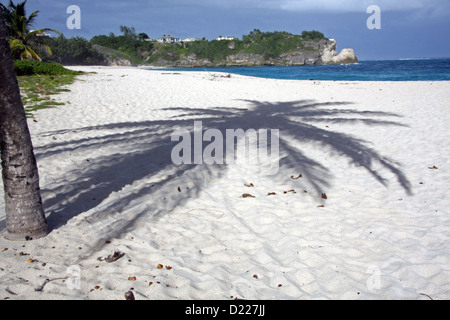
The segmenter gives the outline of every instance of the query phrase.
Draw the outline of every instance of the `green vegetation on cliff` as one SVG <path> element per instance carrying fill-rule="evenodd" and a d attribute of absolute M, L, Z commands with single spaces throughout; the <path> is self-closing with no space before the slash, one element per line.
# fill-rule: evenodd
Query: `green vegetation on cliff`
<path fill-rule="evenodd" d="M 126 35 L 117 36 L 112 33 L 109 36 L 103 35 L 96 36 L 91 39 L 90 43 L 93 45 L 100 45 L 100 46 L 116 50 L 124 54 L 134 63 L 139 64 L 143 63 L 146 58 L 151 52 L 153 50 L 154 44 L 151 42 L 140 39 L 132 33 L 133 34 L 126 34 Z"/>
<path fill-rule="evenodd" d="M 297 51 L 317 51 L 318 49 L 311 46 L 311 42 L 317 42 L 321 40 L 327 40 L 323 34 L 317 31 L 303 31 L 301 35 L 297 35 L 283 31 L 265 32 L 255 29 L 241 39 L 225 40 L 201 40 L 189 42 L 162 43 L 155 41 L 149 41 L 148 36 L 143 33 L 137 34 L 134 28 L 122 26 L 121 30 L 123 34 L 118 36 L 112 34 L 95 36 L 89 41 L 82 38 L 67 39 L 62 35 L 57 38 L 49 38 L 46 42 L 52 48 L 53 56 L 48 56 L 45 60 L 55 61 L 65 64 L 106 64 L 116 59 L 128 60 L 133 64 L 152 65 L 150 64 L 165 65 L 174 64 L 182 60 L 191 57 L 208 61 L 213 64 L 223 63 L 230 56 L 240 53 L 260 55 L 266 59 L 273 59 L 281 55 Z"/>
<path fill-rule="evenodd" d="M 275 58 L 284 53 L 301 50 L 306 51 L 311 51 L 315 49 L 305 44 L 308 41 L 317 41 L 326 39 L 323 34 L 317 31 L 303 32 L 302 35 L 296 35 L 286 32 L 265 32 L 255 29 L 247 35 L 244 35 L 242 40 L 238 39 L 228 40 L 211 40 L 213 41 L 202 40 L 191 42 L 164 44 L 155 42 L 152 54 L 148 59 L 146 63 L 154 63 L 161 59 L 171 62 L 174 62 L 184 57 L 195 54 L 196 58 L 201 59 L 206 59 L 214 63 L 219 63 L 224 61 L 229 56 L 241 52 L 248 54 L 257 54 L 262 56 L 266 59 Z"/>

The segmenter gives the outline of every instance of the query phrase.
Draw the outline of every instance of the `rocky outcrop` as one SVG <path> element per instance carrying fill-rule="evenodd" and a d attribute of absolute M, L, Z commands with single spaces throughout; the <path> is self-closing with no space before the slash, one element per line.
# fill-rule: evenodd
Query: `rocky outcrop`
<path fill-rule="evenodd" d="M 358 60 L 355 54 L 353 49 L 343 49 L 338 55 L 337 50 L 337 44 L 335 40 L 330 40 L 321 52 L 319 63 L 322 64 L 349 64 L 358 63 Z"/>
<path fill-rule="evenodd" d="M 358 61 L 357 57 L 356 57 L 353 49 L 347 48 L 349 49 L 343 49 L 340 54 L 332 58 L 331 63 L 334 64 L 349 64 L 358 63 Z"/>
<path fill-rule="evenodd" d="M 125 67 L 132 66 L 136 66 L 138 65 L 132 62 L 128 59 L 122 58 L 115 58 L 113 59 L 107 59 L 107 60 L 106 64 L 109 66 L 118 66 Z"/>
<path fill-rule="evenodd" d="M 104 64 L 108 66 L 136 66 L 126 54 L 121 52 L 120 51 L 108 48 L 95 44 L 92 47 L 92 48 L 103 55 L 104 59 Z"/>
<path fill-rule="evenodd" d="M 200 58 L 193 54 L 185 56 L 174 56 L 160 57 L 149 65 L 161 67 L 179 67 L 183 68 L 200 67 L 235 66 L 262 66 L 266 65 L 281 66 L 295 66 L 337 64 L 351 64 L 359 62 L 353 49 L 343 49 L 338 55 L 337 48 L 337 44 L 335 40 L 322 40 L 318 41 L 305 41 L 302 48 L 298 48 L 298 50 L 284 53 L 274 58 L 268 58 L 260 54 L 239 52 L 229 55 L 221 61 L 214 62 L 204 58 Z M 122 52 L 97 46 L 97 50 L 103 53 L 106 57 L 109 65 L 113 65 L 130 66 L 134 64 L 127 59 Z M 229 47 L 233 51 L 235 47 L 232 42 Z"/>
<path fill-rule="evenodd" d="M 263 56 L 258 54 L 251 54 L 240 52 L 241 53 L 234 54 L 227 57 L 225 62 L 226 66 L 261 66 L 265 64 L 265 60 Z"/>
<path fill-rule="evenodd" d="M 209 60 L 207 59 L 198 58 L 195 54 L 191 54 L 191 55 L 185 57 L 181 59 L 171 63 L 173 65 L 172 66 L 185 68 L 196 67 L 212 67 L 216 65 Z"/>
<path fill-rule="evenodd" d="M 320 55 L 318 51 L 305 52 L 299 51 L 297 52 L 287 53 L 281 55 L 275 59 L 271 59 L 270 61 L 272 65 L 280 65 L 293 66 L 314 65 L 318 63 Z"/>

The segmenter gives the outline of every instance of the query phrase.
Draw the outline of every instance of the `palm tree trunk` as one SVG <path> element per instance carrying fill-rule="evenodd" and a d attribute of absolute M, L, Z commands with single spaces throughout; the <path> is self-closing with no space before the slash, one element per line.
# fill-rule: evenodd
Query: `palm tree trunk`
<path fill-rule="evenodd" d="M 10 52 L 10 48 L 6 38 L 6 29 L 0 10 L 0 146 L 5 197 L 5 205 L 7 233 L 6 237 L 10 240 L 30 240 L 39 238 L 47 235 L 48 229 L 42 204 L 39 183 L 39 177 L 30 134 L 24 109 Z"/>

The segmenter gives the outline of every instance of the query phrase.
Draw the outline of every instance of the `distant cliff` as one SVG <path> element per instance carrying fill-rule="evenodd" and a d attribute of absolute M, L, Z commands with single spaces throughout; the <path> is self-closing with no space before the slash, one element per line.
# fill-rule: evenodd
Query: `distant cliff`
<path fill-rule="evenodd" d="M 339 54 L 337 51 L 337 44 L 335 40 L 321 40 L 319 41 L 305 41 L 302 48 L 297 50 L 289 50 L 288 52 L 282 53 L 274 57 L 267 57 L 266 55 L 258 53 L 246 53 L 244 49 L 237 52 L 231 52 L 221 59 L 213 61 L 204 57 L 199 57 L 194 53 L 183 56 L 178 56 L 176 60 L 172 59 L 165 59 L 162 56 L 148 65 L 163 67 L 185 67 L 183 68 L 198 67 L 231 66 L 262 66 L 266 65 L 281 66 L 294 66 L 313 65 L 336 64 L 351 64 L 359 62 L 353 49 L 343 49 Z M 233 47 L 233 42 L 231 42 L 229 47 Z"/>
<path fill-rule="evenodd" d="M 112 49 L 95 44 L 91 46 L 93 47 L 92 48 L 101 54 L 104 58 L 103 64 L 110 66 L 137 66 L 137 64 L 133 62 L 129 56 L 122 52 L 121 51 Z"/>
<path fill-rule="evenodd" d="M 303 31 L 301 35 L 294 34 L 282 31 L 265 32 L 255 29 L 248 34 L 241 37 L 243 39 L 229 38 L 213 40 L 192 40 L 163 42 L 156 40 L 145 40 L 127 35 L 117 36 L 112 34 L 108 36 L 102 35 L 93 37 L 89 44 L 104 57 L 106 65 L 138 65 L 164 67 L 203 67 L 226 66 L 254 66 L 273 65 L 282 66 L 286 65 L 293 66 L 331 64 L 350 64 L 358 62 L 353 49 L 344 49 L 338 54 L 336 41 L 328 39 L 319 31 Z"/>

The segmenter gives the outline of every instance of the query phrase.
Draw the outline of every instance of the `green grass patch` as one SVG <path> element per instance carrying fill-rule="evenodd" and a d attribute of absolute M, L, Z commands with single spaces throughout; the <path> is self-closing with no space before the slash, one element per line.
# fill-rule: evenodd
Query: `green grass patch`
<path fill-rule="evenodd" d="M 51 63 L 34 61 L 24 60 L 15 60 L 14 63 L 15 71 L 17 76 L 45 75 L 75 75 L 84 74 L 82 72 L 71 70 L 65 68 L 61 65 L 57 63 Z"/>
<path fill-rule="evenodd" d="M 18 81 L 21 92 L 21 95 L 27 117 L 32 118 L 34 113 L 39 110 L 51 108 L 58 106 L 65 105 L 65 103 L 54 101 L 51 96 L 64 92 L 69 92 L 70 90 L 63 87 L 68 85 L 73 84 L 76 79 L 76 75 L 32 75 L 30 76 L 19 76 Z"/>
<path fill-rule="evenodd" d="M 60 64 L 56 63 L 51 63 L 23 60 L 16 60 L 14 63 L 15 71 L 17 76 L 23 102 L 27 117 L 32 118 L 34 112 L 40 110 L 62 105 L 66 103 L 57 102 L 50 97 L 63 92 L 68 92 L 71 90 L 63 87 L 72 84 L 75 80 L 77 75 L 86 74 L 83 72 L 70 70 L 65 68 Z"/>

